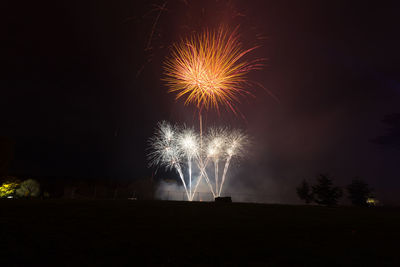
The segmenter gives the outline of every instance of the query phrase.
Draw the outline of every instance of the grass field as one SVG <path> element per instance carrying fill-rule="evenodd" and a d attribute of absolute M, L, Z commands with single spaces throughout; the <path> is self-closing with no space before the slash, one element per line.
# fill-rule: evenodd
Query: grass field
<path fill-rule="evenodd" d="M 329 208 L 310 206 L 269 205 L 232 203 L 224 204 L 197 202 L 140 201 L 100 200 L 63 200 L 0 200 L 0 266 L 29 266 L 33 265 L 70 266 L 96 266 L 105 265 L 114 266 L 179 265 L 183 266 L 192 265 L 202 266 L 209 265 L 235 266 L 240 265 L 278 266 L 400 266 L 400 208 L 380 208 L 362 209 L 345 207 Z"/>

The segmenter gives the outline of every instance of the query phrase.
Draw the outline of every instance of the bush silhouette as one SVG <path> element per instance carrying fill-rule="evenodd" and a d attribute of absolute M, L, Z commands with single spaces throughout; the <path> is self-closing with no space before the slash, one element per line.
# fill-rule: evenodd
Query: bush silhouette
<path fill-rule="evenodd" d="M 28 180 L 23 181 L 20 186 L 16 191 L 16 195 L 19 197 L 38 197 L 40 194 L 40 185 L 37 181 L 32 179 L 28 179 Z"/>
<path fill-rule="evenodd" d="M 4 198 L 13 197 L 15 193 L 16 189 L 19 185 L 20 184 L 16 181 L 5 181 L 0 187 L 0 198 Z"/>

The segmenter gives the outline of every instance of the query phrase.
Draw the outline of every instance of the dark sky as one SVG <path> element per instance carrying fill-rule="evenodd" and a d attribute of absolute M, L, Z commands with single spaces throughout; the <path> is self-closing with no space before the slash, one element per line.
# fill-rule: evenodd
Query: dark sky
<path fill-rule="evenodd" d="M 2 63 L 6 70 L 1 81 L 0 114 L 1 136 L 11 137 L 15 142 L 15 158 L 11 168 L 11 172 L 35 175 L 63 175 L 129 177 L 135 178 L 151 176 L 153 170 L 147 168 L 146 153 L 147 141 L 159 120 L 198 125 L 193 109 L 184 107 L 181 101 L 176 102 L 161 81 L 163 60 L 173 42 L 195 31 L 220 25 L 240 26 L 239 31 L 245 46 L 262 45 L 253 56 L 267 58 L 265 69 L 251 74 L 251 79 L 260 83 L 279 98 L 279 103 L 261 88 L 250 88 L 256 97 L 243 99 L 240 109 L 246 119 L 237 118 L 231 114 L 207 114 L 206 125 L 231 125 L 246 129 L 252 137 L 254 144 L 247 159 L 233 168 L 229 188 L 233 192 L 252 193 L 269 202 L 296 202 L 294 187 L 304 178 L 311 180 L 319 173 L 331 173 L 337 185 L 344 186 L 355 176 L 362 177 L 375 188 L 379 198 L 389 203 L 400 203 L 399 191 L 400 183 L 398 166 L 400 152 L 374 144 L 370 140 L 385 133 L 385 126 L 381 121 L 385 115 L 400 112 L 400 63 L 399 7 L 393 2 L 356 4 L 344 1 L 161 1 L 129 1 L 30 1 L 5 4 L 6 26 Z M 160 13 L 158 6 L 165 4 L 166 9 Z"/>

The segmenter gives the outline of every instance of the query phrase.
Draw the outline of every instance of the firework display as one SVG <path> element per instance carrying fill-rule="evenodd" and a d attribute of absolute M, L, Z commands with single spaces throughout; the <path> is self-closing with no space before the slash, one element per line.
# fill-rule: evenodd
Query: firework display
<path fill-rule="evenodd" d="M 202 181 L 206 183 L 214 198 L 220 197 L 227 179 L 229 167 L 233 158 L 238 158 L 244 155 L 245 148 L 248 143 L 248 136 L 239 130 L 231 130 L 227 128 L 210 128 L 203 136 L 202 113 L 214 109 L 220 114 L 220 106 L 237 115 L 237 104 L 241 95 L 251 94 L 247 89 L 249 82 L 247 75 L 250 71 L 261 68 L 263 59 L 246 60 L 248 54 L 258 47 L 244 49 L 237 33 L 237 28 L 231 32 L 222 27 L 214 31 L 206 30 L 202 33 L 180 41 L 172 46 L 171 53 L 164 63 L 164 80 L 169 89 L 169 92 L 176 93 L 176 99 L 185 98 L 185 105 L 194 104 L 198 111 L 200 131 L 198 133 L 192 128 L 174 126 L 166 122 L 160 122 L 157 127 L 156 134 L 150 140 L 151 151 L 149 155 L 150 166 L 164 167 L 168 170 L 174 170 L 178 173 L 188 200 L 192 201 Z"/>
<path fill-rule="evenodd" d="M 177 93 L 176 98 L 185 98 L 185 104 L 193 104 L 200 110 L 214 108 L 219 111 L 220 104 L 235 113 L 237 112 L 235 105 L 239 100 L 239 96 L 245 94 L 249 94 L 245 85 L 249 83 L 246 74 L 252 70 L 261 68 L 262 64 L 260 59 L 248 61 L 244 59 L 246 55 L 257 47 L 253 47 L 249 49 L 243 49 L 236 30 L 230 32 L 222 27 L 215 31 L 206 30 L 201 34 L 195 35 L 190 38 L 181 40 L 178 44 L 173 45 L 171 54 L 164 63 L 165 76 L 164 80 L 169 88 L 169 92 Z"/>
<path fill-rule="evenodd" d="M 192 201 L 203 177 L 214 197 L 219 197 L 222 193 L 228 170 L 232 158 L 241 158 L 244 154 L 244 149 L 248 143 L 248 138 L 241 130 L 231 130 L 224 128 L 211 128 L 208 133 L 204 136 L 205 141 L 203 145 L 200 144 L 200 134 L 190 128 L 174 126 L 164 121 L 158 124 L 155 135 L 150 140 L 150 146 L 151 150 L 149 154 L 150 165 L 158 167 L 162 166 L 169 170 L 172 169 L 178 173 L 182 183 L 188 200 Z M 223 166 L 223 172 L 221 178 L 218 171 L 220 165 Z M 214 169 L 214 174 L 210 176 L 208 170 Z"/>

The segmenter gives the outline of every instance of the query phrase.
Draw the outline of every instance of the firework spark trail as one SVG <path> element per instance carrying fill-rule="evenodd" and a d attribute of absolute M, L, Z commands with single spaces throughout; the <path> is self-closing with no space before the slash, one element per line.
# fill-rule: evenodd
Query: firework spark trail
<path fill-rule="evenodd" d="M 219 189 L 219 171 L 218 169 L 220 157 L 223 156 L 224 149 L 227 143 L 227 130 L 223 128 L 211 128 L 208 134 L 208 156 L 212 158 L 214 165 L 214 171 L 215 191 L 217 196 L 220 196 L 218 195 Z"/>
<path fill-rule="evenodd" d="M 200 176 L 197 181 L 196 185 L 193 192 L 192 198 L 193 200 L 194 195 L 197 191 L 197 189 L 200 183 L 203 176 L 206 181 L 206 182 L 209 187 L 212 194 L 215 199 L 216 195 L 217 194 L 215 194 L 209 179 L 207 174 L 205 171 L 208 161 L 209 158 L 207 158 L 203 166 L 199 161 L 198 167 L 200 170 L 201 175 Z"/>
<path fill-rule="evenodd" d="M 192 195 L 192 201 L 194 197 L 194 196 L 197 191 L 198 186 L 200 183 L 202 179 L 203 175 L 201 173 L 199 177 L 200 178 L 198 178 L 194 189 Z"/>
<path fill-rule="evenodd" d="M 197 163 L 198 168 L 200 171 L 200 175 L 198 179 L 197 180 L 194 190 L 195 193 L 196 191 L 198 186 L 201 181 L 202 176 L 203 178 L 203 173 L 206 167 L 208 162 L 208 158 L 206 158 L 206 160 L 203 166 L 203 162 L 200 157 L 198 160 L 198 165 Z"/>
<path fill-rule="evenodd" d="M 147 50 L 151 49 L 151 44 L 155 30 L 156 26 L 161 15 L 162 11 L 166 10 L 167 1 L 166 0 L 162 6 L 156 5 L 155 4 L 156 10 L 160 10 L 159 11 L 153 24 L 152 27 L 150 34 L 145 50 Z"/>
<path fill-rule="evenodd" d="M 192 172 L 191 163 L 191 159 L 188 159 L 188 163 L 189 169 L 188 167 L 189 177 L 189 193 L 191 197 L 192 194 Z"/>
<path fill-rule="evenodd" d="M 195 133 L 193 129 L 187 128 L 183 128 L 178 136 L 179 144 L 179 148 L 182 152 L 182 154 L 186 156 L 187 160 L 188 167 L 189 183 L 189 195 L 192 196 L 192 158 L 198 156 L 199 151 L 197 134 Z"/>
<path fill-rule="evenodd" d="M 230 164 L 231 158 L 231 156 L 229 156 L 226 160 L 223 173 L 222 178 L 222 179 L 218 195 L 219 197 L 221 194 L 222 190 L 225 180 L 226 174 Z"/>
<path fill-rule="evenodd" d="M 229 144 L 229 147 L 225 150 L 226 156 L 225 166 L 223 172 L 222 179 L 218 194 L 221 195 L 221 194 L 226 177 L 227 173 L 232 157 L 236 156 L 238 157 L 243 156 L 245 145 L 246 147 L 249 143 L 248 137 L 242 132 L 238 130 L 236 130 L 231 132 L 227 139 L 227 144 Z"/>
<path fill-rule="evenodd" d="M 217 194 L 217 196 L 219 196 L 218 191 L 219 191 L 218 188 L 218 178 L 219 180 L 218 173 L 218 167 L 219 161 L 218 159 L 214 161 L 214 167 L 215 171 L 214 169 L 215 175 L 214 173 L 215 177 L 215 188 L 216 188 L 215 190 Z"/>
<path fill-rule="evenodd" d="M 190 197 L 186 184 L 184 178 L 182 171 L 179 165 L 178 164 L 176 168 L 178 172 L 184 187 L 187 197 L 189 201 L 191 200 Z"/>
<path fill-rule="evenodd" d="M 192 192 L 191 193 L 191 199 L 192 201 L 197 190 L 197 188 L 199 184 L 201 181 L 201 179 L 203 175 L 201 171 L 200 170 L 200 175 L 197 180 L 196 184 Z M 200 166 L 199 169 L 201 168 Z"/>
<path fill-rule="evenodd" d="M 176 98 L 186 97 L 185 104 L 193 104 L 200 110 L 214 108 L 219 112 L 219 106 L 222 105 L 236 114 L 236 109 L 235 105 L 239 100 L 239 96 L 245 94 L 249 94 L 245 87 L 249 82 L 246 77 L 249 72 L 262 67 L 262 59 L 258 59 L 250 61 L 246 61 L 244 57 L 258 47 L 253 47 L 249 49 L 243 49 L 237 33 L 237 28 L 231 32 L 222 27 L 215 31 L 206 30 L 202 34 L 198 34 L 174 44 L 171 51 L 171 55 L 164 63 L 165 76 L 164 80 L 169 88 L 169 92 L 177 92 Z"/>
<path fill-rule="evenodd" d="M 186 194 L 189 200 L 190 196 L 186 184 L 180 163 L 181 152 L 175 144 L 176 140 L 176 135 L 175 128 L 168 123 L 164 121 L 159 123 L 158 123 L 155 136 L 150 139 L 150 145 L 153 151 L 149 154 L 150 166 L 165 166 L 166 169 L 175 169 L 178 173 L 183 184 Z"/>
<path fill-rule="evenodd" d="M 154 8 L 144 15 L 142 16 L 145 17 L 150 13 L 153 13 L 154 11 L 158 11 L 158 12 L 152 25 L 146 45 L 144 49 L 145 52 L 150 51 L 154 50 L 153 49 L 152 45 L 153 37 L 156 31 L 157 25 L 163 11 L 167 11 L 167 2 L 166 0 L 162 6 L 161 5 L 153 4 Z M 139 77 L 142 72 L 147 64 L 149 64 L 152 60 L 153 54 L 151 53 L 147 59 L 136 72 L 136 77 Z M 128 18 L 127 21 L 132 19 Z"/>
<path fill-rule="evenodd" d="M 203 171 L 203 177 L 204 177 L 206 181 L 209 186 L 210 190 L 214 197 L 216 197 L 216 195 L 212 187 L 212 185 L 207 173 L 203 168 L 202 173 Z"/>

